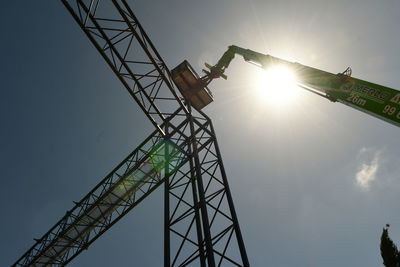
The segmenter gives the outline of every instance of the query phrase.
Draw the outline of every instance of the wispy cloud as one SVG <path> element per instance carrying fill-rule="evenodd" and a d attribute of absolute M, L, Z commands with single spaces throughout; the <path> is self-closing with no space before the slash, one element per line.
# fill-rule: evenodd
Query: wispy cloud
<path fill-rule="evenodd" d="M 376 174 L 379 168 L 380 162 L 380 151 L 369 148 L 364 147 L 360 150 L 359 154 L 360 158 L 363 158 L 358 169 L 358 171 L 355 176 L 356 181 L 359 186 L 364 189 L 369 189 L 371 184 L 375 179 L 376 181 Z"/>

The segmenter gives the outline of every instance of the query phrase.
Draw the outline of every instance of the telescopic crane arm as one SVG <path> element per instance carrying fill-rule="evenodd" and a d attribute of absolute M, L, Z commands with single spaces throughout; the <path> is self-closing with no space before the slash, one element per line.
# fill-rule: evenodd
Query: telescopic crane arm
<path fill-rule="evenodd" d="M 343 73 L 335 74 L 310 67 L 253 51 L 232 45 L 228 49 L 214 66 L 212 66 L 206 63 L 206 67 L 210 70 L 204 70 L 206 74 L 202 79 L 205 84 L 209 84 L 214 79 L 221 77 L 227 79 L 225 72 L 229 65 L 236 55 L 240 55 L 247 61 L 265 69 L 272 67 L 281 66 L 288 68 L 295 74 L 299 86 L 305 89 L 327 98 L 332 101 L 337 101 L 384 120 L 397 126 L 400 126 L 400 91 L 380 85 L 351 77 L 351 69 L 347 68 Z"/>

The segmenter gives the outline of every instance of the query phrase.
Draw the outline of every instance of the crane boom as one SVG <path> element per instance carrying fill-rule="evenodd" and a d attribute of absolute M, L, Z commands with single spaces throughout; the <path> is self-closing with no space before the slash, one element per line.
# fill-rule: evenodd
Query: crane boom
<path fill-rule="evenodd" d="M 387 87 L 352 77 L 351 76 L 351 70 L 349 67 L 344 73 L 335 74 L 293 62 L 288 61 L 275 57 L 232 45 L 228 49 L 214 66 L 206 65 L 210 70 L 207 74 L 207 81 L 208 83 L 213 79 L 221 77 L 227 79 L 224 73 L 236 54 L 241 55 L 245 61 L 253 63 L 264 69 L 274 66 L 283 66 L 288 68 L 293 71 L 297 78 L 297 82 L 300 87 L 310 90 L 327 98 L 347 105 L 400 127 L 400 91 Z"/>
<path fill-rule="evenodd" d="M 163 138 L 158 131 L 154 131 L 144 142 L 127 157 L 80 201 L 76 202 L 74 207 L 70 210 L 44 235 L 40 239 L 36 239 L 36 243 L 23 255 L 12 266 L 63 266 L 67 264 L 80 253 L 88 248 L 94 241 L 127 213 L 161 185 L 164 180 L 162 174 L 153 167 L 149 160 L 154 142 L 159 142 Z"/>
<path fill-rule="evenodd" d="M 126 0 L 101 1 L 97 0 L 60 0 L 64 5 L 128 92 L 154 126 L 156 130 L 82 199 L 40 238 L 35 239 L 35 244 L 15 262 L 13 266 L 64 266 L 70 262 L 161 185 L 164 187 L 164 266 L 224 266 L 229 263 L 238 266 L 250 266 L 246 251 L 216 136 L 211 119 L 199 109 L 212 100 L 212 96 L 200 83 L 196 83 L 198 77 L 188 64 L 184 64 L 172 74 L 134 14 Z M 199 90 L 191 98 L 199 97 L 199 106 L 191 105 L 178 94 L 175 81 L 182 87 L 196 85 Z M 149 252 L 149 256 L 159 255 L 159 252 Z"/>

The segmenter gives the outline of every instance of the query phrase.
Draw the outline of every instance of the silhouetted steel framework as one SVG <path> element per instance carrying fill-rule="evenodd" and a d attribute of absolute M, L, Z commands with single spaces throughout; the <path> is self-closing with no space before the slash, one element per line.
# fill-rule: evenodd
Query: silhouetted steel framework
<path fill-rule="evenodd" d="M 92 0 L 61 0 L 66 7 L 125 87 L 153 124 L 157 129 L 112 171 L 90 192 L 70 210 L 13 265 L 16 266 L 61 266 L 67 264 L 163 183 L 165 195 L 164 266 L 219 266 L 224 265 L 249 266 L 245 249 L 214 130 L 210 118 L 200 111 L 193 110 L 177 93 L 171 80 L 170 72 L 125 0 L 100 1 Z"/>

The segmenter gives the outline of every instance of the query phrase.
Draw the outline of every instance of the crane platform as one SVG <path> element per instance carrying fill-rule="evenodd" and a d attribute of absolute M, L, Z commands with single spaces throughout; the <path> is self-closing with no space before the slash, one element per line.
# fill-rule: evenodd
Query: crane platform
<path fill-rule="evenodd" d="M 205 84 L 191 66 L 188 61 L 184 60 L 184 61 L 171 71 L 173 81 L 187 101 L 189 101 L 194 108 L 200 110 L 209 104 L 214 100 L 211 92 L 205 85 Z"/>

